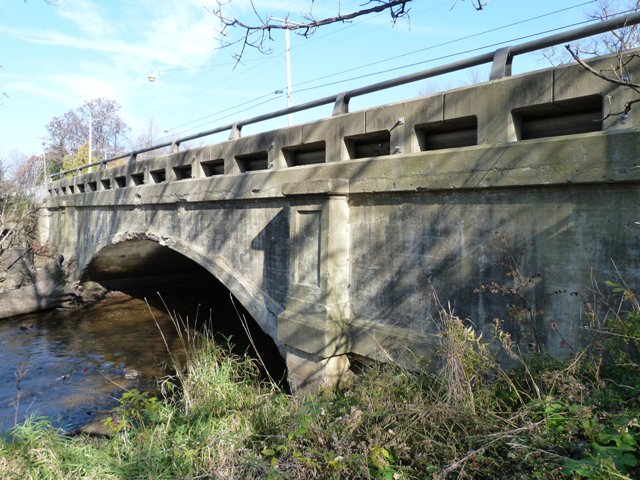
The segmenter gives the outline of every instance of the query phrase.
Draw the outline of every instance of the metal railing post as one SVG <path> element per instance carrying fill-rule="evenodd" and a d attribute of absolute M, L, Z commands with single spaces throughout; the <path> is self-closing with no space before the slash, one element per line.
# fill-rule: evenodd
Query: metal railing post
<path fill-rule="evenodd" d="M 491 67 L 490 78 L 491 81 L 511 76 L 513 55 L 512 55 L 510 46 L 496 50 L 494 54 L 493 62 Z"/>

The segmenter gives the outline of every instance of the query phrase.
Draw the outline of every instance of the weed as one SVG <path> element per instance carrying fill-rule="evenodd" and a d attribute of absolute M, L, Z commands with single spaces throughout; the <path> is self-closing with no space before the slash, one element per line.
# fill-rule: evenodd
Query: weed
<path fill-rule="evenodd" d="M 475 293 L 486 292 L 500 295 L 510 299 L 506 312 L 510 323 L 509 327 L 518 337 L 515 343 L 528 345 L 534 353 L 541 353 L 543 345 L 538 325 L 544 312 L 542 306 L 537 305 L 535 288 L 539 283 L 541 276 L 538 272 L 527 275 L 522 272 L 520 266 L 522 254 L 516 255 L 511 251 L 506 235 L 500 232 L 495 232 L 493 248 L 501 257 L 501 261 L 496 265 L 504 270 L 505 281 L 492 281 L 477 288 Z"/>
<path fill-rule="evenodd" d="M 120 399 L 119 406 L 113 409 L 112 413 L 105 421 L 105 426 L 109 428 L 112 434 L 114 434 L 126 429 L 130 429 L 144 424 L 145 420 L 156 415 L 159 408 L 157 397 L 149 396 L 148 392 L 143 392 L 133 389 L 124 393 Z"/>
<path fill-rule="evenodd" d="M 489 351 L 488 346 L 476 332 L 472 325 L 465 325 L 461 319 L 453 314 L 449 304 L 445 309 L 441 305 L 438 326 L 440 331 L 438 335 L 440 340 L 440 354 L 443 359 L 443 364 L 440 373 L 446 384 L 446 394 L 445 401 L 450 404 L 471 409 L 475 414 L 475 395 L 487 372 L 495 366 L 494 358 Z"/>
<path fill-rule="evenodd" d="M 22 397 L 22 382 L 26 376 L 27 370 L 27 362 L 25 361 L 20 364 L 15 373 L 16 385 L 16 394 L 14 398 L 10 404 L 14 407 L 14 425 L 18 424 L 19 413 L 20 405 Z"/>
<path fill-rule="evenodd" d="M 494 324 L 494 339 L 483 339 L 468 320 L 458 318 L 450 308 L 442 308 L 436 323 L 439 328 L 439 372 L 408 370 L 392 364 L 371 364 L 345 389 L 295 399 L 258 378 L 255 360 L 232 354 L 205 332 L 197 334 L 184 323 L 180 323 L 187 350 L 186 358 L 176 360 L 174 374 L 163 380 L 164 398 L 158 399 L 136 391 L 126 392 L 112 417 L 113 435 L 109 439 L 66 438 L 40 420 L 28 419 L 10 432 L 8 441 L 0 441 L 0 478 L 150 478 L 401 479 L 496 478 L 525 479 L 596 478 L 627 479 L 639 477 L 640 412 L 638 362 L 637 303 L 628 286 L 605 285 L 612 300 L 604 315 L 592 319 L 593 346 L 562 362 L 539 355 L 524 356 L 499 321 Z M 498 343 L 518 368 L 504 370 L 488 345 Z"/>

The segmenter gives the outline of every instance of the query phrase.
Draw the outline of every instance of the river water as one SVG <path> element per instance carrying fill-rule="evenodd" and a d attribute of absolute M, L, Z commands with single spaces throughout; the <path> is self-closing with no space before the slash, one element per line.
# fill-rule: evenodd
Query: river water
<path fill-rule="evenodd" d="M 26 415 L 47 416 L 55 426 L 67 431 L 73 431 L 116 405 L 118 399 L 126 389 L 152 390 L 156 388 L 158 378 L 166 374 L 169 361 L 168 349 L 160 333 L 160 328 L 173 354 L 180 355 L 183 351 L 174 326 L 165 308 L 150 306 L 143 300 L 122 295 L 103 300 L 86 309 L 54 311 L 0 320 L 0 434 L 13 426 L 15 421 L 21 422 Z"/>

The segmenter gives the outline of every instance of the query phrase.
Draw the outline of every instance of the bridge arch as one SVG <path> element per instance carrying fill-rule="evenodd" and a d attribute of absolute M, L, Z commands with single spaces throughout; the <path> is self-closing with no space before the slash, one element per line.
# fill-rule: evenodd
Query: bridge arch
<path fill-rule="evenodd" d="M 264 358 L 267 367 L 274 378 L 286 378 L 283 347 L 277 340 L 277 316 L 273 301 L 261 292 L 259 288 L 226 262 L 224 258 L 206 254 L 190 244 L 179 239 L 165 237 L 149 231 L 143 232 L 128 232 L 97 242 L 86 252 L 85 259 L 77 264 L 81 281 L 95 281 L 111 289 L 133 290 L 137 287 L 145 286 L 160 290 L 164 287 L 168 288 L 181 282 L 206 288 L 216 297 L 217 305 L 227 302 L 221 313 L 236 318 L 235 306 L 247 319 L 253 335 L 263 336 L 258 347 L 260 356 Z M 244 333 L 237 327 L 233 333 L 235 337 Z M 234 299 L 235 307 L 232 310 L 229 293 Z M 214 329 L 217 324 L 214 311 Z"/>

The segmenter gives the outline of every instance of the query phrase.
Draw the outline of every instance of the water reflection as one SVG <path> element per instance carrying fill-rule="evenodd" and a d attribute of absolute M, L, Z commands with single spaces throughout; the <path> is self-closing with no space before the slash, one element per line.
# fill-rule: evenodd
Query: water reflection
<path fill-rule="evenodd" d="M 87 309 L 75 311 L 50 312 L 13 318 L 0 321 L 0 433 L 13 426 L 16 414 L 17 381 L 16 372 L 23 366 L 25 373 L 20 385 L 21 396 L 17 412 L 18 422 L 29 414 L 49 417 L 54 425 L 69 431 L 89 422 L 99 412 L 112 408 L 125 389 L 135 388 L 146 390 L 154 388 L 158 377 L 163 375 L 169 359 L 166 346 L 159 332 L 160 327 L 172 352 L 180 354 L 181 346 L 169 316 L 162 308 L 150 307 L 141 299 L 122 296 L 104 300 Z"/>

